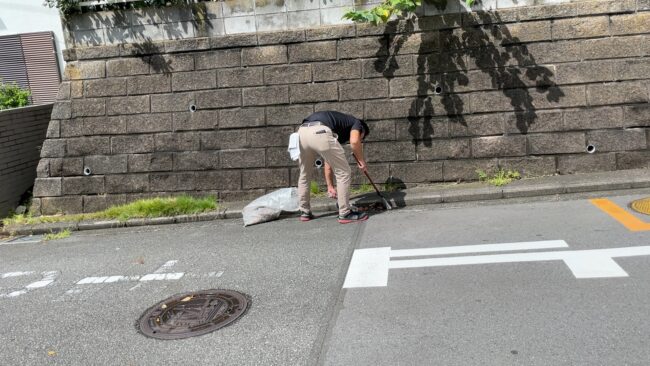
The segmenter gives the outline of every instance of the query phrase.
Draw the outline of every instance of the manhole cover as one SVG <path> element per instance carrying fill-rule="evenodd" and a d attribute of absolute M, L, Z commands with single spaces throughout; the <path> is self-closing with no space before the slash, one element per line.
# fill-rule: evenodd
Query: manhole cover
<path fill-rule="evenodd" d="M 640 199 L 632 202 L 630 205 L 631 208 L 637 212 L 645 214 L 650 215 L 650 198 L 643 198 L 645 199 Z"/>
<path fill-rule="evenodd" d="M 144 313 L 138 322 L 139 331 L 146 336 L 159 339 L 178 339 L 202 335 L 214 331 L 231 323 L 244 314 L 248 307 L 250 302 L 244 294 L 229 290 L 207 290 L 177 295 L 158 303 Z"/>

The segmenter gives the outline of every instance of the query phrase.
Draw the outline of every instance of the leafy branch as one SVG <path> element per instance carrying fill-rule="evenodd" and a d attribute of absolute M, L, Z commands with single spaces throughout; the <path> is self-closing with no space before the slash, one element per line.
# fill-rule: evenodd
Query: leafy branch
<path fill-rule="evenodd" d="M 348 19 L 354 22 L 365 23 L 370 23 L 374 25 L 387 22 L 394 15 L 405 17 L 415 12 L 416 8 L 421 5 L 421 0 L 385 0 L 382 3 L 368 10 L 353 10 L 349 11 L 343 15 L 343 19 Z M 465 3 L 470 7 L 474 4 L 475 0 L 465 0 Z M 435 4 L 436 0 L 430 0 L 428 1 Z M 446 5 L 446 1 L 444 1 L 444 5 Z"/>
<path fill-rule="evenodd" d="M 29 96 L 31 95 L 31 91 L 20 88 L 16 83 L 10 84 L 3 84 L 0 80 L 0 110 L 21 107 L 25 106 L 29 104 Z"/>

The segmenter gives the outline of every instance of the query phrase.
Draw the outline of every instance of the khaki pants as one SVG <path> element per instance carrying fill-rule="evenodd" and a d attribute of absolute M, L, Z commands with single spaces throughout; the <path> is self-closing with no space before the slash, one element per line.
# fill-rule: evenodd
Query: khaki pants
<path fill-rule="evenodd" d="M 351 179 L 351 169 L 346 159 L 344 150 L 329 127 L 321 125 L 305 127 L 299 127 L 300 153 L 300 174 L 298 184 L 298 192 L 300 203 L 300 210 L 304 212 L 310 212 L 310 183 L 313 178 L 315 160 L 318 155 L 322 156 L 328 164 L 332 167 L 336 180 L 339 211 L 339 215 L 344 216 L 350 212 L 349 194 L 349 190 Z M 317 133 L 321 131 L 325 132 Z"/>

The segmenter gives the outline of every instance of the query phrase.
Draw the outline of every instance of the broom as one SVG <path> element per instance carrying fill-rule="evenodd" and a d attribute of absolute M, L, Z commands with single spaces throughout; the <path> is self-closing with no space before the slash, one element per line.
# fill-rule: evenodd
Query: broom
<path fill-rule="evenodd" d="M 367 172 L 368 171 L 363 171 L 363 172 L 371 184 L 382 201 L 382 203 L 387 210 L 392 210 L 392 206 L 388 201 L 382 194 L 378 189 Z M 359 160 L 357 158 L 354 154 L 352 154 L 357 164 L 359 164 Z"/>

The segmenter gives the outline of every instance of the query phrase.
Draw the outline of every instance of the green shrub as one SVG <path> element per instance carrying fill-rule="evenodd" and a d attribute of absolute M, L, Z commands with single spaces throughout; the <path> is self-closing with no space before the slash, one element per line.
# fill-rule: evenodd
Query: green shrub
<path fill-rule="evenodd" d="M 29 98 L 32 93 L 28 90 L 22 89 L 15 83 L 5 84 L 0 81 L 0 110 L 22 107 L 29 104 Z"/>
<path fill-rule="evenodd" d="M 349 11 L 343 15 L 343 19 L 348 19 L 356 22 L 365 23 L 370 23 L 374 25 L 385 23 L 394 15 L 407 17 L 415 13 L 416 8 L 422 5 L 422 0 L 384 0 L 382 3 L 368 10 L 363 10 Z M 448 1 L 458 1 L 456 0 L 424 0 L 427 2 L 442 10 L 446 8 Z M 475 0 L 463 0 L 469 8 L 474 4 Z"/>

